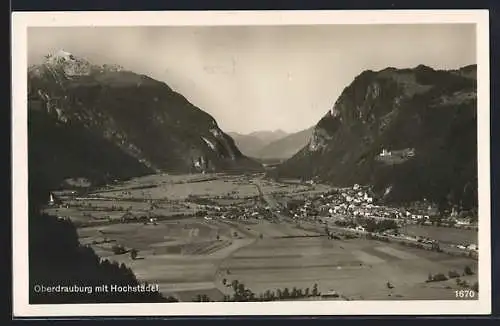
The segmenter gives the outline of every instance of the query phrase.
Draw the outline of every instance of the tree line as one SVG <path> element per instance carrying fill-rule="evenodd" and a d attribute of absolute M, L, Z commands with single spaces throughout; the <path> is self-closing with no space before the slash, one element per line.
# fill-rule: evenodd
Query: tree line
<path fill-rule="evenodd" d="M 160 292 L 127 292 L 59 293 L 35 292 L 35 285 L 52 286 L 85 286 L 94 288 L 103 285 L 134 286 L 142 284 L 125 264 L 119 264 L 115 261 L 110 261 L 106 259 L 101 260 L 91 247 L 80 244 L 75 226 L 70 220 L 63 220 L 40 212 L 40 205 L 44 202 L 39 198 L 48 198 L 48 192 L 39 193 L 41 187 L 30 187 L 30 198 L 28 231 L 29 235 L 29 281 L 30 287 L 29 300 L 30 304 L 95 303 L 172 302 L 177 300 L 172 297 L 165 298 Z"/>
<path fill-rule="evenodd" d="M 245 286 L 245 284 L 237 280 L 234 280 L 229 284 L 226 278 L 221 281 L 225 286 L 230 287 L 234 292 L 230 295 L 224 295 L 223 300 L 225 302 L 259 302 L 274 301 L 298 299 L 305 298 L 322 296 L 318 288 L 318 284 L 314 284 L 312 288 L 300 288 L 294 287 L 290 289 L 286 287 L 282 289 L 279 288 L 275 290 L 267 290 L 263 293 L 257 294 Z M 195 302 L 208 302 L 213 301 L 206 295 L 198 295 L 192 300 Z"/>

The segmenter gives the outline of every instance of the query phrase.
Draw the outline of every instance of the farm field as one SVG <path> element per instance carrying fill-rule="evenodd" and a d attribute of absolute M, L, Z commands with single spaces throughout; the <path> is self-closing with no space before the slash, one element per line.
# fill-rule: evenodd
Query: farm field
<path fill-rule="evenodd" d="M 462 273 L 466 265 L 477 272 L 477 261 L 400 245 L 359 238 L 354 239 L 330 240 L 322 234 L 323 226 L 310 222 L 293 223 L 286 221 L 275 222 L 259 218 L 235 219 L 208 218 L 194 214 L 205 206 L 201 199 L 221 206 L 254 207 L 268 205 L 260 200 L 256 181 L 265 196 L 279 196 L 284 192 L 305 195 L 328 190 L 324 185 L 283 184 L 261 179 L 257 176 L 217 175 L 158 175 L 134 179 L 120 185 L 116 184 L 80 198 L 67 198 L 63 200 L 67 207 L 47 209 L 50 214 L 68 216 L 84 224 L 78 231 L 81 243 L 92 247 L 100 257 L 127 264 L 141 281 L 158 284 L 162 293 L 176 297 L 181 301 L 191 301 L 198 295 L 207 295 L 212 300 L 222 300 L 224 295 L 232 295 L 232 289 L 224 284 L 237 279 L 256 294 L 287 288 L 311 289 L 316 282 L 319 292 L 337 291 L 350 300 L 456 299 L 454 290 L 459 288 L 454 279 L 438 282 L 425 282 L 430 274 L 447 273 L 453 270 Z M 122 222 L 121 217 L 128 213 L 138 216 L 154 215 L 164 217 L 152 223 L 139 221 Z M 459 276 L 470 284 L 477 281 L 477 275 Z M 112 248 L 121 245 L 127 252 L 118 254 Z M 128 252 L 132 249 L 138 250 L 138 257 L 133 260 Z M 92 224 L 103 220 L 111 223 Z M 455 229 L 444 229 L 451 233 Z"/>
<path fill-rule="evenodd" d="M 477 244 L 478 242 L 478 232 L 474 230 L 452 228 L 432 226 L 422 225 L 407 225 L 406 229 L 408 234 L 414 236 L 420 236 L 432 238 L 437 240 L 443 243 L 452 244 L 474 243 Z"/>
<path fill-rule="evenodd" d="M 239 250 L 220 266 L 230 271 L 230 275 L 225 276 L 228 280 L 237 279 L 256 292 L 281 288 L 311 288 L 317 282 L 320 292 L 337 291 L 351 300 L 362 299 L 375 300 L 401 298 L 416 300 L 433 298 L 454 299 L 455 294 L 452 289 L 456 288 L 456 284 L 452 281 L 425 283 L 429 273 L 442 273 L 446 275 L 451 270 L 462 272 L 465 266 L 470 265 L 473 269 L 477 267 L 473 260 L 464 258 L 445 257 L 441 254 L 368 240 L 358 239 L 335 241 L 329 240 L 325 237 L 309 238 L 259 240 L 253 245 Z M 471 284 L 476 281 L 474 276 L 464 278 Z M 387 281 L 394 285 L 393 289 L 387 289 Z"/>

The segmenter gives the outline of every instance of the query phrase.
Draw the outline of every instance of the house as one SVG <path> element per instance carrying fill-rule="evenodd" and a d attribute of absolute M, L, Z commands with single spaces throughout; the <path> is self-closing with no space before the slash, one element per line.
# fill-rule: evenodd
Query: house
<path fill-rule="evenodd" d="M 355 184 L 353 187 L 353 190 L 358 191 L 356 190 L 360 189 L 360 185 L 359 184 Z"/>
<path fill-rule="evenodd" d="M 478 245 L 476 244 L 469 244 L 469 247 L 468 245 L 467 249 L 477 251 L 478 249 Z"/>
<path fill-rule="evenodd" d="M 358 231 L 365 232 L 366 230 L 363 226 L 357 225 L 359 226 L 356 226 L 355 230 Z"/>
<path fill-rule="evenodd" d="M 384 148 L 383 150 L 382 148 L 382 152 L 378 155 L 381 157 L 391 156 L 393 154 L 389 151 L 388 151 Z"/>
<path fill-rule="evenodd" d="M 457 225 L 469 225 L 469 221 L 468 221 L 465 219 L 457 219 L 456 222 Z"/>
<path fill-rule="evenodd" d="M 49 197 L 48 205 L 51 206 L 59 204 L 61 204 L 61 202 L 52 192 L 51 194 L 50 192 Z"/>

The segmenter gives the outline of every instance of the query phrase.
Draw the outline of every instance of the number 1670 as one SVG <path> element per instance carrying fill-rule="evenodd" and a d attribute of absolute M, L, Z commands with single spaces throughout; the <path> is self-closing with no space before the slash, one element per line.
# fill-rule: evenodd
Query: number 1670
<path fill-rule="evenodd" d="M 475 291 L 471 290 L 456 290 L 455 293 L 456 298 L 474 298 L 476 294 Z"/>

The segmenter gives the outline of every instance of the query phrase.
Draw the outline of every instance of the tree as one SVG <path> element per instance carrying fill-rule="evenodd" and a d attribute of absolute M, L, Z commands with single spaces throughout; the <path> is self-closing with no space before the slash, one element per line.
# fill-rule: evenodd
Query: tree
<path fill-rule="evenodd" d="M 239 281 L 237 280 L 233 280 L 231 283 L 232 289 L 233 287 L 234 292 L 237 292 L 239 284 Z"/>
<path fill-rule="evenodd" d="M 167 302 L 178 302 L 180 301 L 176 298 L 172 296 L 168 296 L 166 299 Z"/>
<path fill-rule="evenodd" d="M 262 239 L 263 239 L 263 235 L 264 234 L 260 233 L 259 238 Z"/>
<path fill-rule="evenodd" d="M 304 296 L 307 297 L 309 297 L 310 293 L 310 289 L 308 288 L 306 288 L 304 292 Z"/>
<path fill-rule="evenodd" d="M 242 295 L 246 294 L 245 293 L 245 285 L 243 283 L 239 283 L 238 285 L 237 292 Z"/>
<path fill-rule="evenodd" d="M 225 286 L 227 284 L 227 280 L 225 277 L 222 281 L 222 284 Z"/>
<path fill-rule="evenodd" d="M 475 282 L 472 286 L 472 290 L 474 290 L 477 294 L 479 291 L 478 282 Z"/>
<path fill-rule="evenodd" d="M 136 259 L 138 254 L 138 250 L 137 250 L 133 248 L 132 250 L 131 248 L 130 255 L 131 259 L 134 260 Z"/>
<path fill-rule="evenodd" d="M 293 298 L 296 298 L 298 296 L 298 292 L 296 287 L 293 287 L 291 294 L 292 299 Z"/>
<path fill-rule="evenodd" d="M 286 286 L 285 289 L 283 291 L 283 298 L 286 299 L 290 297 L 290 292 L 288 288 Z"/>
<path fill-rule="evenodd" d="M 113 245 L 112 248 L 113 253 L 118 255 L 120 254 L 124 254 L 126 252 L 125 248 L 121 245 Z"/>
<path fill-rule="evenodd" d="M 220 236 L 221 235 L 217 234 L 216 239 L 218 242 L 220 240 Z"/>
<path fill-rule="evenodd" d="M 316 282 L 313 287 L 312 294 L 314 296 L 318 296 L 319 294 L 318 288 L 318 284 Z"/>
<path fill-rule="evenodd" d="M 464 274 L 467 275 L 473 275 L 474 273 L 470 267 L 471 266 L 466 265 L 468 266 L 465 266 L 464 270 Z"/>
<path fill-rule="evenodd" d="M 439 282 L 440 281 L 445 281 L 449 279 L 444 275 L 445 274 L 440 273 L 433 275 L 433 281 Z"/>
<path fill-rule="evenodd" d="M 283 298 L 283 294 L 281 289 L 277 289 L 277 297 L 278 299 L 282 299 Z"/>

